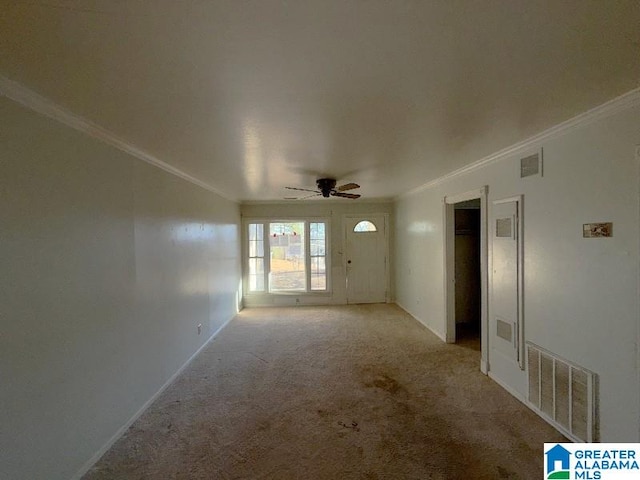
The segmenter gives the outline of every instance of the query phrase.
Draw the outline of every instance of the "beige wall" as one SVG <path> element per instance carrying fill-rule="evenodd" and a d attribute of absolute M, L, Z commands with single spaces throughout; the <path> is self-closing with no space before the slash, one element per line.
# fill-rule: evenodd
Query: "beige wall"
<path fill-rule="evenodd" d="M 236 313 L 239 273 L 239 206 L 82 134 L 0 97 L 0 269 L 3 275 L 0 284 L 0 478 L 16 480 L 70 479 L 80 471 L 227 320 Z M 197 325 L 202 323 L 202 334 L 197 334 Z"/>

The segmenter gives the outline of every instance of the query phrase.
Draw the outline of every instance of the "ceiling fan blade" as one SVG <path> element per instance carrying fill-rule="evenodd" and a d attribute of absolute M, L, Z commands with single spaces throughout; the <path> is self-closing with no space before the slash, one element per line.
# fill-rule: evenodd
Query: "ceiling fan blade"
<path fill-rule="evenodd" d="M 301 197 L 284 197 L 284 200 L 302 200 L 314 197 L 321 196 L 321 194 L 315 193 L 314 194 Z"/>
<path fill-rule="evenodd" d="M 336 190 L 340 192 L 360 188 L 360 185 L 359 185 L 355 183 L 348 183 L 337 187 L 337 189 Z"/>
<path fill-rule="evenodd" d="M 352 199 L 356 199 L 361 197 L 361 195 L 357 194 L 353 194 L 338 192 L 332 192 L 331 195 L 334 196 Z"/>
<path fill-rule="evenodd" d="M 288 187 L 284 187 L 284 188 L 292 190 L 303 191 L 311 192 L 316 193 L 321 193 L 316 190 L 305 189 L 303 188 Z"/>

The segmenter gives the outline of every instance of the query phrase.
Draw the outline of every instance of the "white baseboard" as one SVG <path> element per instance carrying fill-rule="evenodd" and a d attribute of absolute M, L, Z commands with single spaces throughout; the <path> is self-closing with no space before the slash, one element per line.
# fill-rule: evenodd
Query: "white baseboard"
<path fill-rule="evenodd" d="M 488 376 L 500 386 L 504 389 L 537 415 L 560 433 L 566 437 L 573 442 L 581 442 L 577 439 L 569 432 L 553 422 L 552 420 L 543 413 L 537 410 L 521 395 L 511 388 L 506 384 L 497 378 L 489 371 Z"/>
<path fill-rule="evenodd" d="M 127 430 L 153 403 L 175 380 L 199 354 L 235 317 L 235 314 L 223 323 L 187 361 L 168 379 L 152 397 L 148 399 L 136 413 L 122 426 L 114 434 L 74 475 L 70 480 L 80 480 L 100 459 L 113 445 L 116 441 L 120 439 Z"/>
<path fill-rule="evenodd" d="M 447 343 L 446 337 L 444 333 L 435 330 L 424 321 L 415 315 L 413 313 L 400 303 L 396 301 L 394 303 L 408 314 L 417 321 L 421 324 L 445 343 Z"/>
<path fill-rule="evenodd" d="M 524 397 L 518 392 L 498 378 L 489 370 L 488 375 L 490 378 L 518 400 L 529 407 Z"/>
<path fill-rule="evenodd" d="M 483 374 L 488 375 L 489 372 L 488 367 L 488 363 L 483 359 L 481 359 L 480 369 Z"/>

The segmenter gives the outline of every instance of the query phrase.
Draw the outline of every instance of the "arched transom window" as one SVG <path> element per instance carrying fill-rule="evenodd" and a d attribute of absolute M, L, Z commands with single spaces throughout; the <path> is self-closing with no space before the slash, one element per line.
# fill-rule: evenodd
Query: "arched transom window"
<path fill-rule="evenodd" d="M 364 220 L 359 222 L 355 225 L 353 232 L 375 232 L 377 231 L 377 227 L 371 222 L 367 220 Z"/>

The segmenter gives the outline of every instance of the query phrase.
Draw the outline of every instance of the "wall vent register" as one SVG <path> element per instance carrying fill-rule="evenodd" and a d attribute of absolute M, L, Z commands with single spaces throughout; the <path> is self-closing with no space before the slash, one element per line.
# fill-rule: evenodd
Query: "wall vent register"
<path fill-rule="evenodd" d="M 512 324 L 497 318 L 496 321 L 496 334 L 498 337 L 510 342 L 513 342 L 513 331 Z"/>
<path fill-rule="evenodd" d="M 505 218 L 500 218 L 496 219 L 496 237 L 504 238 L 508 238 L 512 237 L 512 217 L 507 217 Z"/>
<path fill-rule="evenodd" d="M 536 152 L 536 153 L 520 159 L 520 177 L 524 178 L 532 176 L 542 176 L 542 163 L 541 161 L 542 157 L 541 152 Z"/>
<path fill-rule="evenodd" d="M 584 443 L 598 441 L 596 414 L 597 394 L 597 375 L 591 371 L 567 361 L 533 344 L 527 343 L 528 374 L 528 401 L 530 405 L 551 423 L 573 440 Z"/>

